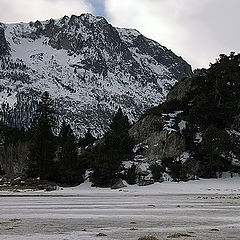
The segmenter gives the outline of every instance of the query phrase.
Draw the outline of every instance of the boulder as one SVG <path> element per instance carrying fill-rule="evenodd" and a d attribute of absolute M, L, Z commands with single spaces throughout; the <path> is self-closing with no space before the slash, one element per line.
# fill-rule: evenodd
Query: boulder
<path fill-rule="evenodd" d="M 122 179 L 120 179 L 110 188 L 113 189 L 117 189 L 125 187 L 128 187 L 123 183 Z"/>
<path fill-rule="evenodd" d="M 142 178 L 139 182 L 139 186 L 146 186 L 154 184 L 154 180 L 150 179 L 149 180 L 143 179 Z"/>

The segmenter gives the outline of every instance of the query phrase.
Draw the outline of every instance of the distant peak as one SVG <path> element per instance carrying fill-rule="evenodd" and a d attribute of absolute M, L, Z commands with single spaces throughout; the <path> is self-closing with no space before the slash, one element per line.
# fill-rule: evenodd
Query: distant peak
<path fill-rule="evenodd" d="M 99 21 L 104 20 L 106 21 L 104 17 L 98 16 L 94 16 L 93 14 L 89 13 L 84 13 L 80 15 L 80 18 L 83 20 L 87 20 L 92 23 L 94 22 L 98 22 Z"/>
<path fill-rule="evenodd" d="M 71 15 L 70 17 L 65 15 L 65 16 L 61 18 L 56 20 L 58 22 L 61 24 L 68 24 L 66 23 L 74 24 L 80 22 L 78 21 L 90 22 L 88 23 L 93 23 L 101 21 L 103 21 L 107 22 L 105 18 L 100 16 L 94 16 L 93 14 L 89 13 L 84 13 L 78 16 L 76 15 Z"/>
<path fill-rule="evenodd" d="M 0 22 L 0 28 L 5 28 L 5 24 L 4 24 Z"/>
<path fill-rule="evenodd" d="M 65 14 L 65 16 L 61 18 L 60 22 L 63 24 L 69 21 L 69 16 L 66 16 Z"/>
<path fill-rule="evenodd" d="M 91 18 L 97 18 L 91 13 L 82 13 L 80 16 L 80 17 Z"/>

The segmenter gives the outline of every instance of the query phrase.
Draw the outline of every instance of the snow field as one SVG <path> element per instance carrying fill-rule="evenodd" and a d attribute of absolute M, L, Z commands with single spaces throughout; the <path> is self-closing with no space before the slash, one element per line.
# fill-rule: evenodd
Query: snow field
<path fill-rule="evenodd" d="M 141 236 L 152 234 L 159 239 L 165 239 L 175 233 L 182 233 L 191 235 L 186 239 L 239 239 L 240 215 L 240 177 L 233 178 L 192 181 L 185 183 L 168 183 L 156 184 L 144 187 L 132 186 L 117 190 L 91 188 L 88 182 L 74 188 L 69 188 L 52 192 L 23 192 L 19 193 L 5 192 L 0 192 L 0 239 L 9 240 L 40 240 L 44 239 L 59 240 L 77 240 L 103 239 L 114 240 L 123 239 L 136 240 Z M 96 236 L 103 232 L 106 236 Z"/>

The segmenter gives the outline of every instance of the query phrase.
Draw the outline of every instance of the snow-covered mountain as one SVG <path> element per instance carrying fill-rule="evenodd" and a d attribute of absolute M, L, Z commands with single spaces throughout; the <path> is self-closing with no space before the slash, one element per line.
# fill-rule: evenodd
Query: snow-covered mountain
<path fill-rule="evenodd" d="M 83 14 L 79 16 L 64 17 L 60 19 L 16 24 L 0 24 L 0 118 L 3 122 L 17 127 L 30 125 L 40 96 L 44 91 L 48 91 L 55 102 L 60 121 L 63 116 L 70 121 L 76 132 L 80 134 L 85 132 L 87 128 L 93 129 L 96 133 L 100 133 L 105 129 L 117 108 L 121 106 L 125 113 L 127 113 L 131 120 L 136 120 L 147 109 L 162 102 L 165 98 L 170 88 L 181 78 L 192 74 L 191 67 L 180 57 L 158 43 L 145 37 L 136 30 L 132 29 L 115 28 L 102 17 L 96 17 L 90 14 Z"/>

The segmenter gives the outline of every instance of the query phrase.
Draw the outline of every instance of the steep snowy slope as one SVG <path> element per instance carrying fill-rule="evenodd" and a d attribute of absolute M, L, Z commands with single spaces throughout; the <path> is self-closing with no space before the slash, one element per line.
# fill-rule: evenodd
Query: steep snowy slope
<path fill-rule="evenodd" d="M 3 122 L 15 126 L 27 126 L 31 123 L 39 98 L 44 91 L 48 91 L 55 101 L 60 121 L 63 116 L 69 120 L 77 133 L 84 133 L 89 126 L 97 133 L 101 133 L 106 127 L 117 108 L 121 106 L 129 116 L 131 120 L 136 120 L 144 110 L 163 101 L 171 86 L 183 77 L 191 75 L 191 67 L 184 60 L 156 42 L 145 37 L 136 30 L 115 28 L 102 17 L 95 17 L 90 14 L 83 14 L 79 16 L 64 17 L 60 19 L 16 24 L 0 24 L 0 117 Z"/>

